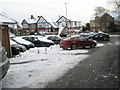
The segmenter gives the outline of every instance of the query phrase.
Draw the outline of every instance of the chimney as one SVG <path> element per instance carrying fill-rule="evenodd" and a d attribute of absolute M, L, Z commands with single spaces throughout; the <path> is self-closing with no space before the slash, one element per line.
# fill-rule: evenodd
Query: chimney
<path fill-rule="evenodd" d="M 37 17 L 40 18 L 40 16 Z"/>
<path fill-rule="evenodd" d="M 31 19 L 34 19 L 34 17 L 35 16 L 31 15 Z"/>

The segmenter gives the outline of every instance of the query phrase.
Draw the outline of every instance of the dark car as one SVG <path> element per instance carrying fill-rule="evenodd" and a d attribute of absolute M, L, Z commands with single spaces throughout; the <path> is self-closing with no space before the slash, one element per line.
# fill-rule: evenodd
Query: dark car
<path fill-rule="evenodd" d="M 110 35 L 106 33 L 97 33 L 97 34 L 89 36 L 89 39 L 97 40 L 102 41 L 100 40 L 109 41 L 110 39 Z"/>
<path fill-rule="evenodd" d="M 73 50 L 81 47 L 90 46 L 92 48 L 94 48 L 97 44 L 98 43 L 94 40 L 91 40 L 85 37 L 81 37 L 77 36 L 79 37 L 70 37 L 66 38 L 61 41 L 60 42 L 59 46 L 60 44 L 60 48 L 66 49 L 69 48 L 73 49 Z"/>
<path fill-rule="evenodd" d="M 20 48 L 16 45 L 11 45 L 11 49 L 12 55 L 18 55 L 20 52 Z"/>
<path fill-rule="evenodd" d="M 10 39 L 16 42 L 16 43 L 21 45 L 25 46 L 28 51 L 30 48 L 34 48 L 34 44 L 30 42 L 25 40 L 26 39 L 22 39 L 22 37 L 17 37 Z"/>
<path fill-rule="evenodd" d="M 54 35 L 50 35 L 52 36 L 48 36 L 47 39 L 52 40 L 55 44 L 59 44 L 62 39 L 60 36 Z"/>
<path fill-rule="evenodd" d="M 4 47 L 0 46 L 0 80 L 6 75 L 8 70 L 10 66 L 10 64 L 9 60 L 6 55 L 6 51 L 5 51 Z"/>
<path fill-rule="evenodd" d="M 17 55 L 21 52 L 22 52 L 26 51 L 26 47 L 22 45 L 18 44 L 14 41 L 10 40 L 11 49 L 12 55 Z"/>
<path fill-rule="evenodd" d="M 24 39 L 31 42 L 36 46 L 34 47 L 48 47 L 55 44 L 53 43 L 55 42 L 50 41 L 52 40 L 48 40 L 44 37 L 36 36 L 23 36 L 25 37 L 21 37 Z"/>

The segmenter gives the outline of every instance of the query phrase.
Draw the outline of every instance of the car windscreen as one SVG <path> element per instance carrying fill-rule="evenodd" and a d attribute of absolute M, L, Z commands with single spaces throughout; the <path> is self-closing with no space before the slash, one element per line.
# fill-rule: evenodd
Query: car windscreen
<path fill-rule="evenodd" d="M 62 40 L 68 40 L 72 38 L 70 37 L 66 38 Z"/>
<path fill-rule="evenodd" d="M 87 38 L 83 37 L 76 37 L 73 39 L 78 40 L 87 40 Z"/>

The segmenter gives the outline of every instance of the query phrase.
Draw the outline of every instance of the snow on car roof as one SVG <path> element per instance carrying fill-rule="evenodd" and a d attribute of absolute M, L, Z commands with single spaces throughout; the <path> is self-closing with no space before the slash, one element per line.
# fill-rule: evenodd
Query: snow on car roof
<path fill-rule="evenodd" d="M 23 44 L 27 44 L 28 45 L 32 43 L 28 41 L 27 41 L 24 39 L 21 38 L 23 37 L 17 37 L 13 38 L 15 40 L 19 43 Z"/>
<path fill-rule="evenodd" d="M 10 45 L 17 44 L 16 42 L 10 39 Z"/>
<path fill-rule="evenodd" d="M 55 43 L 53 41 L 49 40 L 45 37 L 38 37 L 39 40 L 44 42 Z"/>

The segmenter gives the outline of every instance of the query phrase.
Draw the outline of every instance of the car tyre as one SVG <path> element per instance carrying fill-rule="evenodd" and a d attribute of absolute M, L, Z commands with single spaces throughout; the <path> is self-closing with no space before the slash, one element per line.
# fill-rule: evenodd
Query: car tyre
<path fill-rule="evenodd" d="M 92 43 L 90 47 L 93 48 L 95 48 L 96 44 L 97 43 Z"/>
<path fill-rule="evenodd" d="M 67 50 L 67 48 L 62 48 L 65 50 Z"/>
<path fill-rule="evenodd" d="M 72 44 L 71 47 L 72 51 L 73 50 L 77 49 L 77 45 L 76 44 Z"/>

